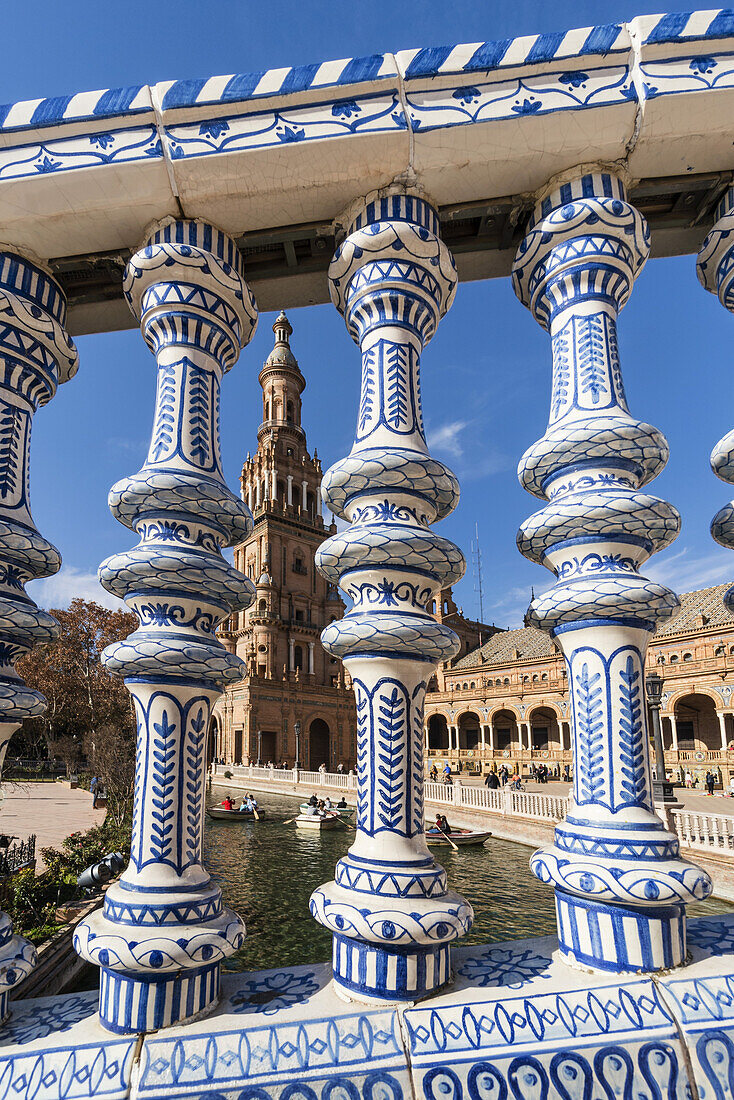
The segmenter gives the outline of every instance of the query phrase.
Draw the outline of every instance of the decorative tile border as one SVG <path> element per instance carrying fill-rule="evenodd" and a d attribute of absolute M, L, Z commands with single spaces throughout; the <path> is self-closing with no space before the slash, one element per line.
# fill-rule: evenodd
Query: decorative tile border
<path fill-rule="evenodd" d="M 424 132 L 442 127 L 499 120 L 553 112 L 619 104 L 637 100 L 637 93 L 627 66 L 610 67 L 540 75 L 488 84 L 463 85 L 454 89 L 425 90 L 406 94 L 411 126 Z"/>
<path fill-rule="evenodd" d="M 204 156 L 222 152 L 229 153 L 304 141 L 321 140 L 357 133 L 377 133 L 404 130 L 408 127 L 398 94 L 345 99 L 331 103 L 197 121 L 168 127 L 164 133 L 170 159 Z"/>
<path fill-rule="evenodd" d="M 156 126 L 146 126 L 140 128 L 115 130 L 24 145 L 0 148 L 0 181 L 32 177 L 45 174 L 84 168 L 97 167 L 112 163 L 130 162 L 163 157 Z"/>

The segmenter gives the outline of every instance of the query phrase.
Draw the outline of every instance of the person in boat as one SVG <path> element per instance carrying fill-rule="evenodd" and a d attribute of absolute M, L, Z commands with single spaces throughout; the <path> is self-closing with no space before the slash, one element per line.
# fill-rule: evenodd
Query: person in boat
<path fill-rule="evenodd" d="M 258 802 L 255 796 L 248 794 L 247 796 L 250 805 L 250 809 L 254 811 L 258 808 Z"/>
<path fill-rule="evenodd" d="M 230 810 L 234 809 L 233 801 L 231 795 L 227 795 L 220 805 L 226 810 Z"/>
<path fill-rule="evenodd" d="M 311 796 L 309 800 L 309 806 L 316 807 L 318 806 L 318 799 L 314 792 Z"/>
<path fill-rule="evenodd" d="M 337 804 L 337 809 L 345 809 L 347 808 L 347 804 L 345 799 L 343 795 Z"/>
<path fill-rule="evenodd" d="M 324 809 L 329 810 L 331 810 L 333 805 L 331 800 L 329 796 L 327 795 L 324 801 Z"/>
<path fill-rule="evenodd" d="M 246 812 L 248 809 L 247 800 L 247 796 L 243 794 L 239 808 L 239 812 L 242 813 Z"/>
<path fill-rule="evenodd" d="M 445 815 L 440 815 L 440 828 L 443 833 L 448 834 L 452 833 L 452 829 L 449 824 Z"/>

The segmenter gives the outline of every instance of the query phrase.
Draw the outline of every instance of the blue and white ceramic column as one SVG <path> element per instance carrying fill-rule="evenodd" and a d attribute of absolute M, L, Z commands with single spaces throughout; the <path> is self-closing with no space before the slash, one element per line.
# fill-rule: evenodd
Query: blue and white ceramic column
<path fill-rule="evenodd" d="M 127 266 L 124 291 L 157 362 L 156 408 L 149 452 L 141 472 L 114 485 L 109 502 L 116 519 L 136 532 L 140 540 L 134 550 L 111 557 L 100 567 L 100 579 L 107 590 L 122 598 L 140 619 L 140 626 L 128 639 L 105 650 L 104 666 L 124 677 L 135 704 L 138 732 L 131 860 L 120 880 L 108 889 L 103 908 L 84 921 L 76 933 L 75 948 L 85 959 L 101 967 L 100 1019 L 107 1028 L 122 1033 L 149 1031 L 201 1015 L 217 1004 L 221 961 L 241 947 L 246 932 L 240 917 L 223 907 L 221 894 L 202 865 L 206 745 L 212 706 L 227 683 L 242 679 L 243 662 L 226 651 L 214 633 L 220 621 L 251 603 L 254 585 L 222 558 L 221 549 L 245 540 L 253 525 L 247 506 L 225 486 L 221 467 L 219 429 L 220 383 L 255 330 L 257 314 L 234 242 L 213 226 L 195 221 L 170 221 L 159 226 Z"/>
<path fill-rule="evenodd" d="M 698 277 L 705 289 L 716 294 L 725 309 L 734 313 L 734 187 L 728 189 L 718 206 L 716 223 L 706 238 L 700 250 L 697 266 Z M 725 435 L 714 447 L 710 459 L 713 472 L 725 482 L 734 485 L 734 429 Z M 734 502 L 729 502 L 712 519 L 711 530 L 713 538 L 724 547 L 734 548 Z M 730 588 L 723 599 L 730 614 L 734 615 L 734 588 Z"/>
<path fill-rule="evenodd" d="M 427 453 L 420 394 L 420 354 L 453 300 L 457 279 L 452 257 L 440 238 L 437 214 L 428 201 L 402 192 L 370 195 L 345 214 L 346 237 L 336 251 L 330 269 L 331 294 L 362 354 L 361 396 L 353 451 L 326 473 L 322 485 L 323 503 L 351 526 L 324 542 L 317 553 L 317 566 L 328 582 L 341 587 L 353 604 L 347 615 L 321 633 L 325 649 L 343 660 L 353 682 L 357 711 L 357 824 L 355 842 L 336 868 L 335 881 L 316 890 L 311 899 L 311 914 L 333 932 L 333 969 L 336 986 L 345 996 L 362 1001 L 414 1001 L 445 985 L 450 975 L 449 944 L 469 929 L 474 916 L 468 902 L 448 890 L 445 871 L 433 861 L 424 839 L 423 784 L 423 712 L 426 687 L 439 662 L 458 652 L 458 638 L 426 612 L 427 601 L 463 575 L 465 561 L 456 546 L 431 532 L 430 524 L 452 512 L 460 496 L 454 474 Z"/>
<path fill-rule="evenodd" d="M 655 814 L 652 800 L 644 680 L 645 652 L 651 632 L 679 606 L 675 593 L 639 574 L 646 559 L 677 537 L 680 517 L 670 505 L 641 490 L 665 465 L 669 449 L 660 431 L 630 415 L 624 393 L 616 336 L 617 317 L 649 252 L 645 219 L 629 204 L 621 178 L 596 167 L 552 182 L 538 200 L 515 262 L 513 279 L 517 295 L 552 337 L 553 373 L 550 420 L 545 435 L 524 454 L 518 470 L 523 487 L 548 503 L 523 524 L 517 538 L 521 553 L 553 571 L 557 584 L 530 604 L 530 622 L 557 638 L 567 662 L 573 717 L 574 785 L 568 816 L 556 829 L 554 847 L 536 852 L 530 864 L 537 877 L 555 887 L 560 948 L 570 962 L 613 972 L 658 970 L 682 964 L 686 956 L 685 903 L 707 897 L 712 886 L 704 871 L 680 858 L 678 841 Z"/>
<path fill-rule="evenodd" d="M 30 442 L 32 418 L 37 408 L 49 402 L 59 385 L 77 373 L 77 350 L 65 331 L 66 301 L 59 285 L 39 264 L 0 245 L 0 774 L 9 741 L 24 719 L 42 714 L 47 704 L 42 694 L 25 686 L 13 665 L 37 643 L 52 641 L 58 634 L 57 622 L 46 612 L 38 608 L 24 590 L 30 579 L 52 576 L 61 566 L 58 551 L 37 531 L 30 510 Z M 14 935 L 9 916 L 0 912 L 0 1021 L 8 1014 L 8 991 L 34 968 L 36 949 L 26 940 Z"/>

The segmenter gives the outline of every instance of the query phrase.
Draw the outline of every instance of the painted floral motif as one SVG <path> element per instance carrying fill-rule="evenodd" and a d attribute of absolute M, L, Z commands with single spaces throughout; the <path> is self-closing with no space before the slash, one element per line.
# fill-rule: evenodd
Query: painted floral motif
<path fill-rule="evenodd" d="M 16 1008 L 13 1015 L 0 1031 L 0 1041 L 9 1039 L 20 1045 L 67 1031 L 75 1024 L 93 1015 L 97 1009 L 97 996 L 93 993 L 58 998 L 49 1003 L 35 1004 L 31 1001 L 23 1002 Z"/>
<path fill-rule="evenodd" d="M 537 978 L 548 979 L 551 975 L 545 971 L 549 969 L 551 961 L 550 957 L 538 954 L 530 949 L 516 950 L 499 947 L 490 947 L 480 954 L 467 959 L 456 968 L 456 972 L 480 987 L 498 986 L 516 989 L 528 984 Z"/>
<path fill-rule="evenodd" d="M 319 991 L 320 986 L 316 980 L 314 970 L 298 974 L 291 972 L 281 971 L 270 975 L 244 982 L 241 988 L 229 998 L 229 1003 L 236 1014 L 261 1013 L 265 1015 L 272 1015 L 302 1002 Z"/>

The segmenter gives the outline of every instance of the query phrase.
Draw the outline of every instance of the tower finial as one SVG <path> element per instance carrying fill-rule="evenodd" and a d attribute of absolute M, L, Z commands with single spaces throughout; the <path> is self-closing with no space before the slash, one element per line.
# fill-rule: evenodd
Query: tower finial
<path fill-rule="evenodd" d="M 284 311 L 282 309 L 273 325 L 273 329 L 276 339 L 276 344 L 282 343 L 289 347 L 289 338 L 293 330 Z"/>

